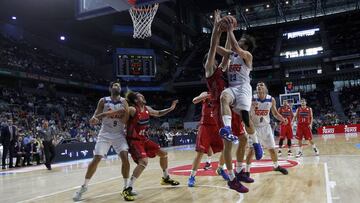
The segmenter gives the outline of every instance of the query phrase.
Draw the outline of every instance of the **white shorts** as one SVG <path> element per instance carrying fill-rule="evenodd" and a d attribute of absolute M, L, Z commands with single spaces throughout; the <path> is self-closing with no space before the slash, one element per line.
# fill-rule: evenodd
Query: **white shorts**
<path fill-rule="evenodd" d="M 240 111 L 243 110 L 250 112 L 251 105 L 252 101 L 252 89 L 249 83 L 244 85 L 242 85 L 226 88 L 224 91 L 233 97 L 233 101 L 231 105 L 233 109 L 236 113 L 240 114 Z"/>
<path fill-rule="evenodd" d="M 114 149 L 117 154 L 118 154 L 122 151 L 128 151 L 129 148 L 126 140 L 125 136 L 121 136 L 113 139 L 100 136 L 99 136 L 95 146 L 94 153 L 94 155 L 106 156 L 111 146 L 113 146 Z"/>
<path fill-rule="evenodd" d="M 272 128 L 271 127 L 269 123 L 268 125 L 257 127 L 255 125 L 256 135 L 258 138 L 259 142 L 264 148 L 269 149 L 275 149 L 275 141 Z M 249 141 L 249 145 L 251 148 L 253 143 L 252 139 L 248 139 Z"/>

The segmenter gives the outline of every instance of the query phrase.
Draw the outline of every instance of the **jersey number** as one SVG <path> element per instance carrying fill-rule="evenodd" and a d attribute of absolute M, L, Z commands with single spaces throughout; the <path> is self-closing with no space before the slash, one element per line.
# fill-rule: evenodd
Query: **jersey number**
<path fill-rule="evenodd" d="M 139 134 L 139 135 L 144 136 L 145 136 L 146 130 L 144 129 L 140 131 Z"/>
<path fill-rule="evenodd" d="M 115 121 L 113 123 L 113 127 L 116 127 L 118 123 L 119 122 Z"/>
<path fill-rule="evenodd" d="M 236 81 L 236 74 L 230 74 L 229 82 L 230 80 L 230 82 L 235 81 Z"/>

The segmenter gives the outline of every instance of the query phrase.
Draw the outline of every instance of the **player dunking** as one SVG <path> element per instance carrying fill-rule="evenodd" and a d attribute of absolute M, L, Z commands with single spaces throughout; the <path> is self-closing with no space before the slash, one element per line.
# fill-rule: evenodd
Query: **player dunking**
<path fill-rule="evenodd" d="M 215 110 L 213 109 L 217 107 L 213 104 L 214 100 L 211 95 L 207 92 L 202 92 L 201 94 L 193 99 L 193 103 L 196 104 L 202 102 L 202 111 L 200 123 L 198 130 L 198 133 L 196 141 L 196 149 L 195 149 L 197 153 L 192 165 L 192 170 L 190 176 L 188 180 L 188 187 L 194 187 L 195 183 L 195 176 L 203 155 L 204 153 L 208 153 L 210 149 L 214 153 L 221 152 L 223 149 L 223 143 L 222 138 L 218 135 L 219 129 L 216 119 L 216 115 L 214 115 Z M 219 165 L 223 165 L 224 163 L 223 156 L 220 156 Z"/>
<path fill-rule="evenodd" d="M 258 82 L 257 85 L 257 93 L 258 94 L 254 95 L 251 109 L 251 115 L 250 117 L 254 124 L 256 130 L 257 136 L 259 140 L 261 145 L 268 149 L 272 160 L 274 164 L 274 171 L 278 171 L 285 175 L 289 172 L 278 164 L 278 159 L 277 154 L 275 151 L 275 142 L 274 138 L 273 131 L 270 124 L 270 111 L 274 117 L 281 122 L 287 124 L 287 120 L 279 114 L 276 108 L 276 102 L 274 98 L 267 94 L 268 92 L 267 88 L 264 82 Z M 247 161 L 246 172 L 248 173 L 250 172 L 251 162 L 254 152 L 253 148 L 251 148 L 247 156 L 246 163 Z M 252 139 L 249 139 L 250 146 L 252 146 Z"/>
<path fill-rule="evenodd" d="M 292 141 L 293 135 L 293 134 L 291 122 L 294 116 L 291 108 L 287 100 L 284 100 L 283 102 L 283 106 L 278 109 L 278 111 L 283 117 L 287 119 L 287 124 L 281 124 L 280 127 L 280 133 L 279 148 L 278 155 L 281 156 L 282 152 L 281 150 L 284 142 L 285 138 L 287 139 L 288 152 L 288 156 L 292 156 L 291 145 L 292 147 L 291 139 Z"/>
<path fill-rule="evenodd" d="M 159 117 L 163 116 L 170 112 L 174 110 L 178 102 L 177 100 L 173 101 L 171 107 L 166 109 L 160 110 L 155 110 L 150 107 L 146 105 L 146 100 L 144 96 L 140 93 L 136 92 L 127 92 L 126 98 L 130 105 L 129 110 L 129 122 L 127 128 L 127 139 L 129 146 L 129 151 L 133 159 L 137 165 L 133 172 L 132 176 L 126 188 L 122 193 L 125 200 L 134 200 L 132 193 L 133 186 L 136 180 L 141 174 L 146 167 L 148 163 L 148 158 L 153 158 L 156 156 L 160 156 L 160 165 L 163 171 L 163 176 L 161 180 L 161 185 L 171 185 L 175 186 L 180 184 L 178 181 L 171 179 L 168 173 L 168 163 L 167 152 L 161 150 L 159 145 L 149 139 L 147 135 L 147 131 L 149 127 L 149 122 L 150 116 Z"/>
<path fill-rule="evenodd" d="M 83 193 L 87 191 L 89 181 L 94 174 L 102 157 L 106 157 L 110 147 L 113 146 L 114 150 L 118 153 L 122 161 L 122 167 L 121 169 L 124 180 L 124 187 L 126 187 L 128 181 L 129 175 L 130 166 L 128 158 L 128 146 L 125 135 L 125 125 L 128 119 L 128 104 L 126 100 L 120 96 L 121 86 L 119 82 L 112 82 L 109 88 L 111 95 L 110 97 L 105 97 L 100 99 L 97 106 L 96 110 L 94 114 L 90 120 L 90 124 L 93 125 L 99 123 L 99 119 L 103 118 L 102 119 L 100 132 L 99 132 L 97 141 L 95 146 L 93 159 L 89 165 L 86 174 L 84 183 L 78 191 L 74 194 L 73 199 L 75 201 L 80 201 Z M 122 113 L 108 117 L 102 118 L 104 116 L 103 112 L 107 112 L 110 111 L 118 111 Z"/>
<path fill-rule="evenodd" d="M 299 146 L 299 150 L 296 156 L 296 157 L 300 157 L 303 156 L 302 149 L 302 139 L 308 140 L 309 142 L 312 146 L 315 153 L 315 155 L 319 155 L 319 151 L 316 146 L 312 140 L 312 134 L 311 130 L 313 122 L 313 115 L 312 108 L 307 106 L 306 100 L 303 97 L 301 100 L 301 106 L 297 109 L 294 117 L 292 121 L 293 124 L 297 119 L 297 123 L 296 138 L 298 141 Z"/>

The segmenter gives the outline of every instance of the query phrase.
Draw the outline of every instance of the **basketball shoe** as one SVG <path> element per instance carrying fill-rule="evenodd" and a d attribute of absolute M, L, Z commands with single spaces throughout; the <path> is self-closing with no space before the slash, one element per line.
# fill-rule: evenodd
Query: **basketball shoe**
<path fill-rule="evenodd" d="M 254 179 L 250 178 L 250 173 L 248 174 L 243 170 L 238 173 L 236 173 L 236 179 L 239 181 L 247 183 L 253 183 L 254 181 Z"/>
<path fill-rule="evenodd" d="M 135 199 L 134 195 L 132 193 L 132 187 L 127 187 L 129 188 L 124 189 L 121 194 L 123 197 L 125 201 L 134 201 Z"/>
<path fill-rule="evenodd" d="M 204 168 L 204 170 L 210 170 L 211 168 L 211 163 L 207 162 L 206 161 Z"/>
<path fill-rule="evenodd" d="M 224 180 L 229 181 L 229 177 L 226 173 L 223 168 L 218 168 L 216 171 L 218 175 L 222 176 Z"/>
<path fill-rule="evenodd" d="M 278 171 L 282 173 L 283 175 L 287 175 L 288 173 L 287 169 L 280 166 L 279 166 L 275 168 L 274 167 L 274 171 Z"/>
<path fill-rule="evenodd" d="M 230 142 L 233 142 L 234 144 L 238 144 L 239 140 L 238 142 L 238 137 L 233 135 L 230 126 L 226 126 L 222 128 L 221 128 L 219 132 L 220 136 L 224 139 Z"/>
<path fill-rule="evenodd" d="M 300 151 L 296 154 L 296 158 L 302 157 L 303 155 L 304 154 Z"/>
<path fill-rule="evenodd" d="M 314 151 L 316 156 L 319 156 L 319 151 L 315 146 Z"/>
<path fill-rule="evenodd" d="M 250 190 L 244 186 L 239 182 L 238 182 L 236 178 L 235 177 L 232 181 L 228 181 L 228 183 L 227 183 L 230 188 L 231 189 L 235 190 L 240 193 L 246 193 Z"/>
<path fill-rule="evenodd" d="M 190 176 L 188 180 L 188 187 L 194 187 L 196 180 L 195 181 L 195 176 Z"/>
<path fill-rule="evenodd" d="M 168 176 L 166 178 L 162 177 L 161 181 L 161 185 L 170 185 L 175 186 L 181 184 L 177 181 L 172 179 Z"/>
<path fill-rule="evenodd" d="M 288 150 L 288 156 L 290 157 L 294 156 L 293 155 L 291 150 Z"/>
<path fill-rule="evenodd" d="M 282 154 L 282 152 L 280 148 L 278 151 L 278 156 L 280 157 Z"/>
<path fill-rule="evenodd" d="M 73 201 L 80 201 L 82 197 L 82 194 L 86 192 L 88 190 L 87 186 L 83 185 L 82 185 L 78 191 L 76 191 L 73 197 Z"/>

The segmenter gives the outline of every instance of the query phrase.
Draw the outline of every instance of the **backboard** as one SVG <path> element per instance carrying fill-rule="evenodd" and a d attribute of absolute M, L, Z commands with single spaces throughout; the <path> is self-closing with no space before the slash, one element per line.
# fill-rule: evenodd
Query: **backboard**
<path fill-rule="evenodd" d="M 128 0 L 76 0 L 76 18 L 79 20 L 83 20 L 118 12 L 126 11 L 130 9 L 132 5 L 130 4 Z M 169 0 L 138 0 L 134 1 L 136 5 L 141 5 L 157 3 L 168 1 Z"/>

